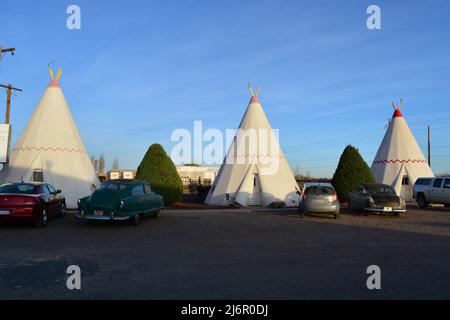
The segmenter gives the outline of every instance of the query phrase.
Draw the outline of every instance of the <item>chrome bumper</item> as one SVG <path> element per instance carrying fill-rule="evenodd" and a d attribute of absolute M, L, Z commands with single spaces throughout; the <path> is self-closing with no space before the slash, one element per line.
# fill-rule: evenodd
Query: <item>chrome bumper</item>
<path fill-rule="evenodd" d="M 87 215 L 83 215 L 83 216 L 78 213 L 75 216 L 76 218 L 81 219 L 91 220 L 100 221 L 125 221 L 130 219 L 130 217 L 128 216 L 122 217 L 124 216 L 103 216 Z"/>
<path fill-rule="evenodd" d="M 406 212 L 406 209 L 401 209 L 389 208 L 385 207 L 387 208 L 365 208 L 366 211 L 373 212 L 383 212 L 390 213 L 388 212 L 397 213 L 402 213 Z"/>

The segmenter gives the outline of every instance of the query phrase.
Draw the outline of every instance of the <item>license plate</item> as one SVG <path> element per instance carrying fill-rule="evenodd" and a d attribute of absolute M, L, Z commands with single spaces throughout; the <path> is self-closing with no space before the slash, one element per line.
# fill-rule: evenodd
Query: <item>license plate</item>
<path fill-rule="evenodd" d="M 0 210 L 0 215 L 4 216 L 9 215 L 10 215 L 10 211 L 4 210 Z"/>
<path fill-rule="evenodd" d="M 385 206 L 384 211 L 388 211 L 389 212 L 393 211 L 393 208 L 391 207 L 386 207 Z"/>
<path fill-rule="evenodd" d="M 103 211 L 101 210 L 95 210 L 94 213 L 95 216 L 103 216 Z"/>

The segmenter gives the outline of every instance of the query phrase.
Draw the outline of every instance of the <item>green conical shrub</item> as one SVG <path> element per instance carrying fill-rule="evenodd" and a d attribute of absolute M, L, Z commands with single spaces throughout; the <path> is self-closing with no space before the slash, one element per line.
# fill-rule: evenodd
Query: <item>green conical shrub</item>
<path fill-rule="evenodd" d="M 338 166 L 333 176 L 332 183 L 338 195 L 340 201 L 344 202 L 348 201 L 348 194 L 351 192 L 355 192 L 357 185 L 364 183 L 375 183 L 375 179 L 369 167 L 359 153 L 359 150 L 350 145 L 348 145 L 341 156 Z"/>
<path fill-rule="evenodd" d="M 183 189 L 182 182 L 177 172 L 175 165 L 160 144 L 152 144 L 149 148 L 139 166 L 136 175 L 136 179 L 140 179 L 149 182 L 153 191 L 163 196 L 165 204 L 168 205 L 175 203 L 177 201 L 182 199 L 183 193 Z"/>

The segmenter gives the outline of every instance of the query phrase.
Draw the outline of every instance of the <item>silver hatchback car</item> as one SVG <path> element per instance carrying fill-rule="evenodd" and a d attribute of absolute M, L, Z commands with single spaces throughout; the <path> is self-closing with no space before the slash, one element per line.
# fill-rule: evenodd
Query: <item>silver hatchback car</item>
<path fill-rule="evenodd" d="M 301 200 L 299 205 L 299 209 L 300 217 L 304 217 L 305 214 L 313 213 L 317 213 L 332 214 L 336 220 L 340 215 L 340 204 L 335 190 L 331 184 L 327 183 L 314 182 L 312 183 L 306 183 L 301 194 Z"/>

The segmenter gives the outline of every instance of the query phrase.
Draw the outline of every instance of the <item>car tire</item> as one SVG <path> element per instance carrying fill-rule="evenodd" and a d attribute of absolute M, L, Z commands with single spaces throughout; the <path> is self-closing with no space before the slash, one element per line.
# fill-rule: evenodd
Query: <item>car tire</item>
<path fill-rule="evenodd" d="M 161 215 L 161 211 L 159 210 L 151 216 L 153 217 L 151 218 L 159 218 Z"/>
<path fill-rule="evenodd" d="M 133 216 L 133 219 L 132 217 L 130 221 L 131 225 L 132 225 L 136 226 L 140 224 L 140 222 L 141 218 L 139 214 L 137 214 Z"/>
<path fill-rule="evenodd" d="M 38 227 L 45 227 L 47 225 L 48 221 L 48 215 L 46 210 L 44 209 L 40 215 L 37 221 L 35 222 L 35 226 Z"/>
<path fill-rule="evenodd" d="M 66 204 L 63 202 L 61 205 L 59 215 L 60 217 L 64 217 L 66 216 L 66 212 L 67 208 L 66 209 Z"/>
<path fill-rule="evenodd" d="M 424 195 L 425 194 L 419 193 L 417 196 L 417 203 L 420 208 L 427 208 L 429 204 L 429 203 L 426 199 Z"/>

